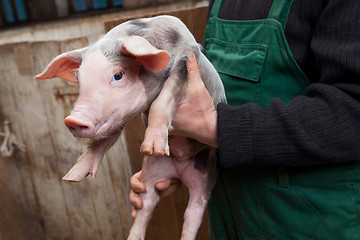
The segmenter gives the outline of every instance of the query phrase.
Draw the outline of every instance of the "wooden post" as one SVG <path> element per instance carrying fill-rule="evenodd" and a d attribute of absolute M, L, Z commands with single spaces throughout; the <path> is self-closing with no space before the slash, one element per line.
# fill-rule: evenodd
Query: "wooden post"
<path fill-rule="evenodd" d="M 56 6 L 55 0 L 39 0 L 35 1 L 31 0 L 25 0 L 25 5 L 28 11 L 29 16 L 28 16 L 31 21 L 38 21 L 43 20 L 54 19 L 54 16 L 58 17 L 58 14 Z"/>

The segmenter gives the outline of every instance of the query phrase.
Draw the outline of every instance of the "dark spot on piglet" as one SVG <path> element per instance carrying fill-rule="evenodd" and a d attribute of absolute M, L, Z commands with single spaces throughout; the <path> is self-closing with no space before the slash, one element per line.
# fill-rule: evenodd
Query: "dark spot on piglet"
<path fill-rule="evenodd" d="M 133 19 L 135 20 L 131 20 L 128 22 L 132 25 L 143 28 L 147 28 L 148 27 L 148 23 L 140 19 Z"/>
<path fill-rule="evenodd" d="M 181 36 L 177 30 L 173 29 L 169 29 L 167 32 L 167 34 L 169 38 L 170 44 L 171 42 L 172 47 L 176 47 L 181 38 Z"/>
<path fill-rule="evenodd" d="M 187 80 L 188 75 L 186 63 L 187 58 L 185 57 L 183 58 L 179 61 L 175 71 L 177 72 L 177 74 L 178 78 L 184 82 L 188 81 Z"/>
<path fill-rule="evenodd" d="M 137 19 L 129 21 L 129 25 L 130 24 L 133 26 L 128 30 L 127 34 L 130 36 L 143 36 L 145 35 L 147 31 L 149 26 L 148 22 L 146 22 L 140 19 Z"/>

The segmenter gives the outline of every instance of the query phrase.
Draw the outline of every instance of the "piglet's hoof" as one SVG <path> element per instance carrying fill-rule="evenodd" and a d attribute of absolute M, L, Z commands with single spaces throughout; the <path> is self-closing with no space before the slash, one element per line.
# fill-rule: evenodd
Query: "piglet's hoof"
<path fill-rule="evenodd" d="M 90 174 L 91 174 L 91 177 L 94 178 L 96 174 L 98 169 L 98 165 L 95 165 L 94 167 L 94 163 L 91 161 L 87 161 L 83 159 L 82 161 L 77 161 L 77 162 L 71 169 L 62 179 L 66 181 L 73 182 L 79 182 L 83 180 L 84 178 Z"/>
<path fill-rule="evenodd" d="M 170 156 L 169 150 L 168 146 L 167 148 L 158 149 L 160 148 L 155 148 L 155 146 L 153 145 L 148 145 L 142 144 L 141 151 L 144 154 L 148 156 L 152 156 L 159 157 L 166 155 L 166 156 Z"/>
<path fill-rule="evenodd" d="M 145 154 L 145 155 L 152 156 L 160 157 L 166 155 L 166 156 L 170 156 L 170 152 L 168 142 L 168 133 L 167 129 L 163 130 L 155 128 L 149 128 L 149 126 L 146 130 L 145 137 L 141 147 L 141 152 Z"/>
<path fill-rule="evenodd" d="M 85 178 L 86 176 L 90 174 L 91 173 L 87 170 L 81 169 L 81 167 L 77 166 L 79 164 L 75 164 L 74 166 L 62 179 L 69 182 L 79 182 Z"/>
<path fill-rule="evenodd" d="M 71 169 L 62 179 L 66 181 L 73 182 L 79 182 L 85 178 L 85 177 L 91 173 L 91 169 L 89 166 L 89 164 L 84 161 L 80 162 L 77 162 Z"/>

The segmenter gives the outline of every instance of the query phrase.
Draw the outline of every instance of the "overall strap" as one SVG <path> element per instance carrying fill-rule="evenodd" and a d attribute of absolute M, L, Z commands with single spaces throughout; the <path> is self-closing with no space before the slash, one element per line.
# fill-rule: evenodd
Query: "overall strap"
<path fill-rule="evenodd" d="M 293 0 L 274 0 L 270 11 L 268 15 L 268 19 L 273 19 L 279 21 L 282 25 L 283 29 L 285 29 L 286 24 L 288 16 Z"/>
<path fill-rule="evenodd" d="M 218 17 L 218 16 L 220 12 L 221 7 L 223 2 L 223 0 L 215 0 L 212 7 L 209 17 L 209 18 Z"/>

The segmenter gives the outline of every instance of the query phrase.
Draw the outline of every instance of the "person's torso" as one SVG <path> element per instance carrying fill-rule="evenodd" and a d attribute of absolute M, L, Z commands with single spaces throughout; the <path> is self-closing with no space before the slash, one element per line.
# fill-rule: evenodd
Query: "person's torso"
<path fill-rule="evenodd" d="M 316 22 L 318 21 L 324 7 L 324 1 L 320 0 L 303 0 L 299 1 L 294 1 L 289 14 L 285 31 L 285 35 L 294 58 L 300 67 L 307 76 L 311 83 L 318 82 L 319 80 L 320 71 L 312 53 L 311 46 L 311 41 Z M 219 18 L 230 20 L 246 20 L 265 19 L 269 12 L 273 2 L 273 0 L 238 0 L 234 1 L 228 0 L 224 0 L 222 7 L 219 14 Z M 210 3 L 210 10 L 214 1 L 211 0 Z"/>

